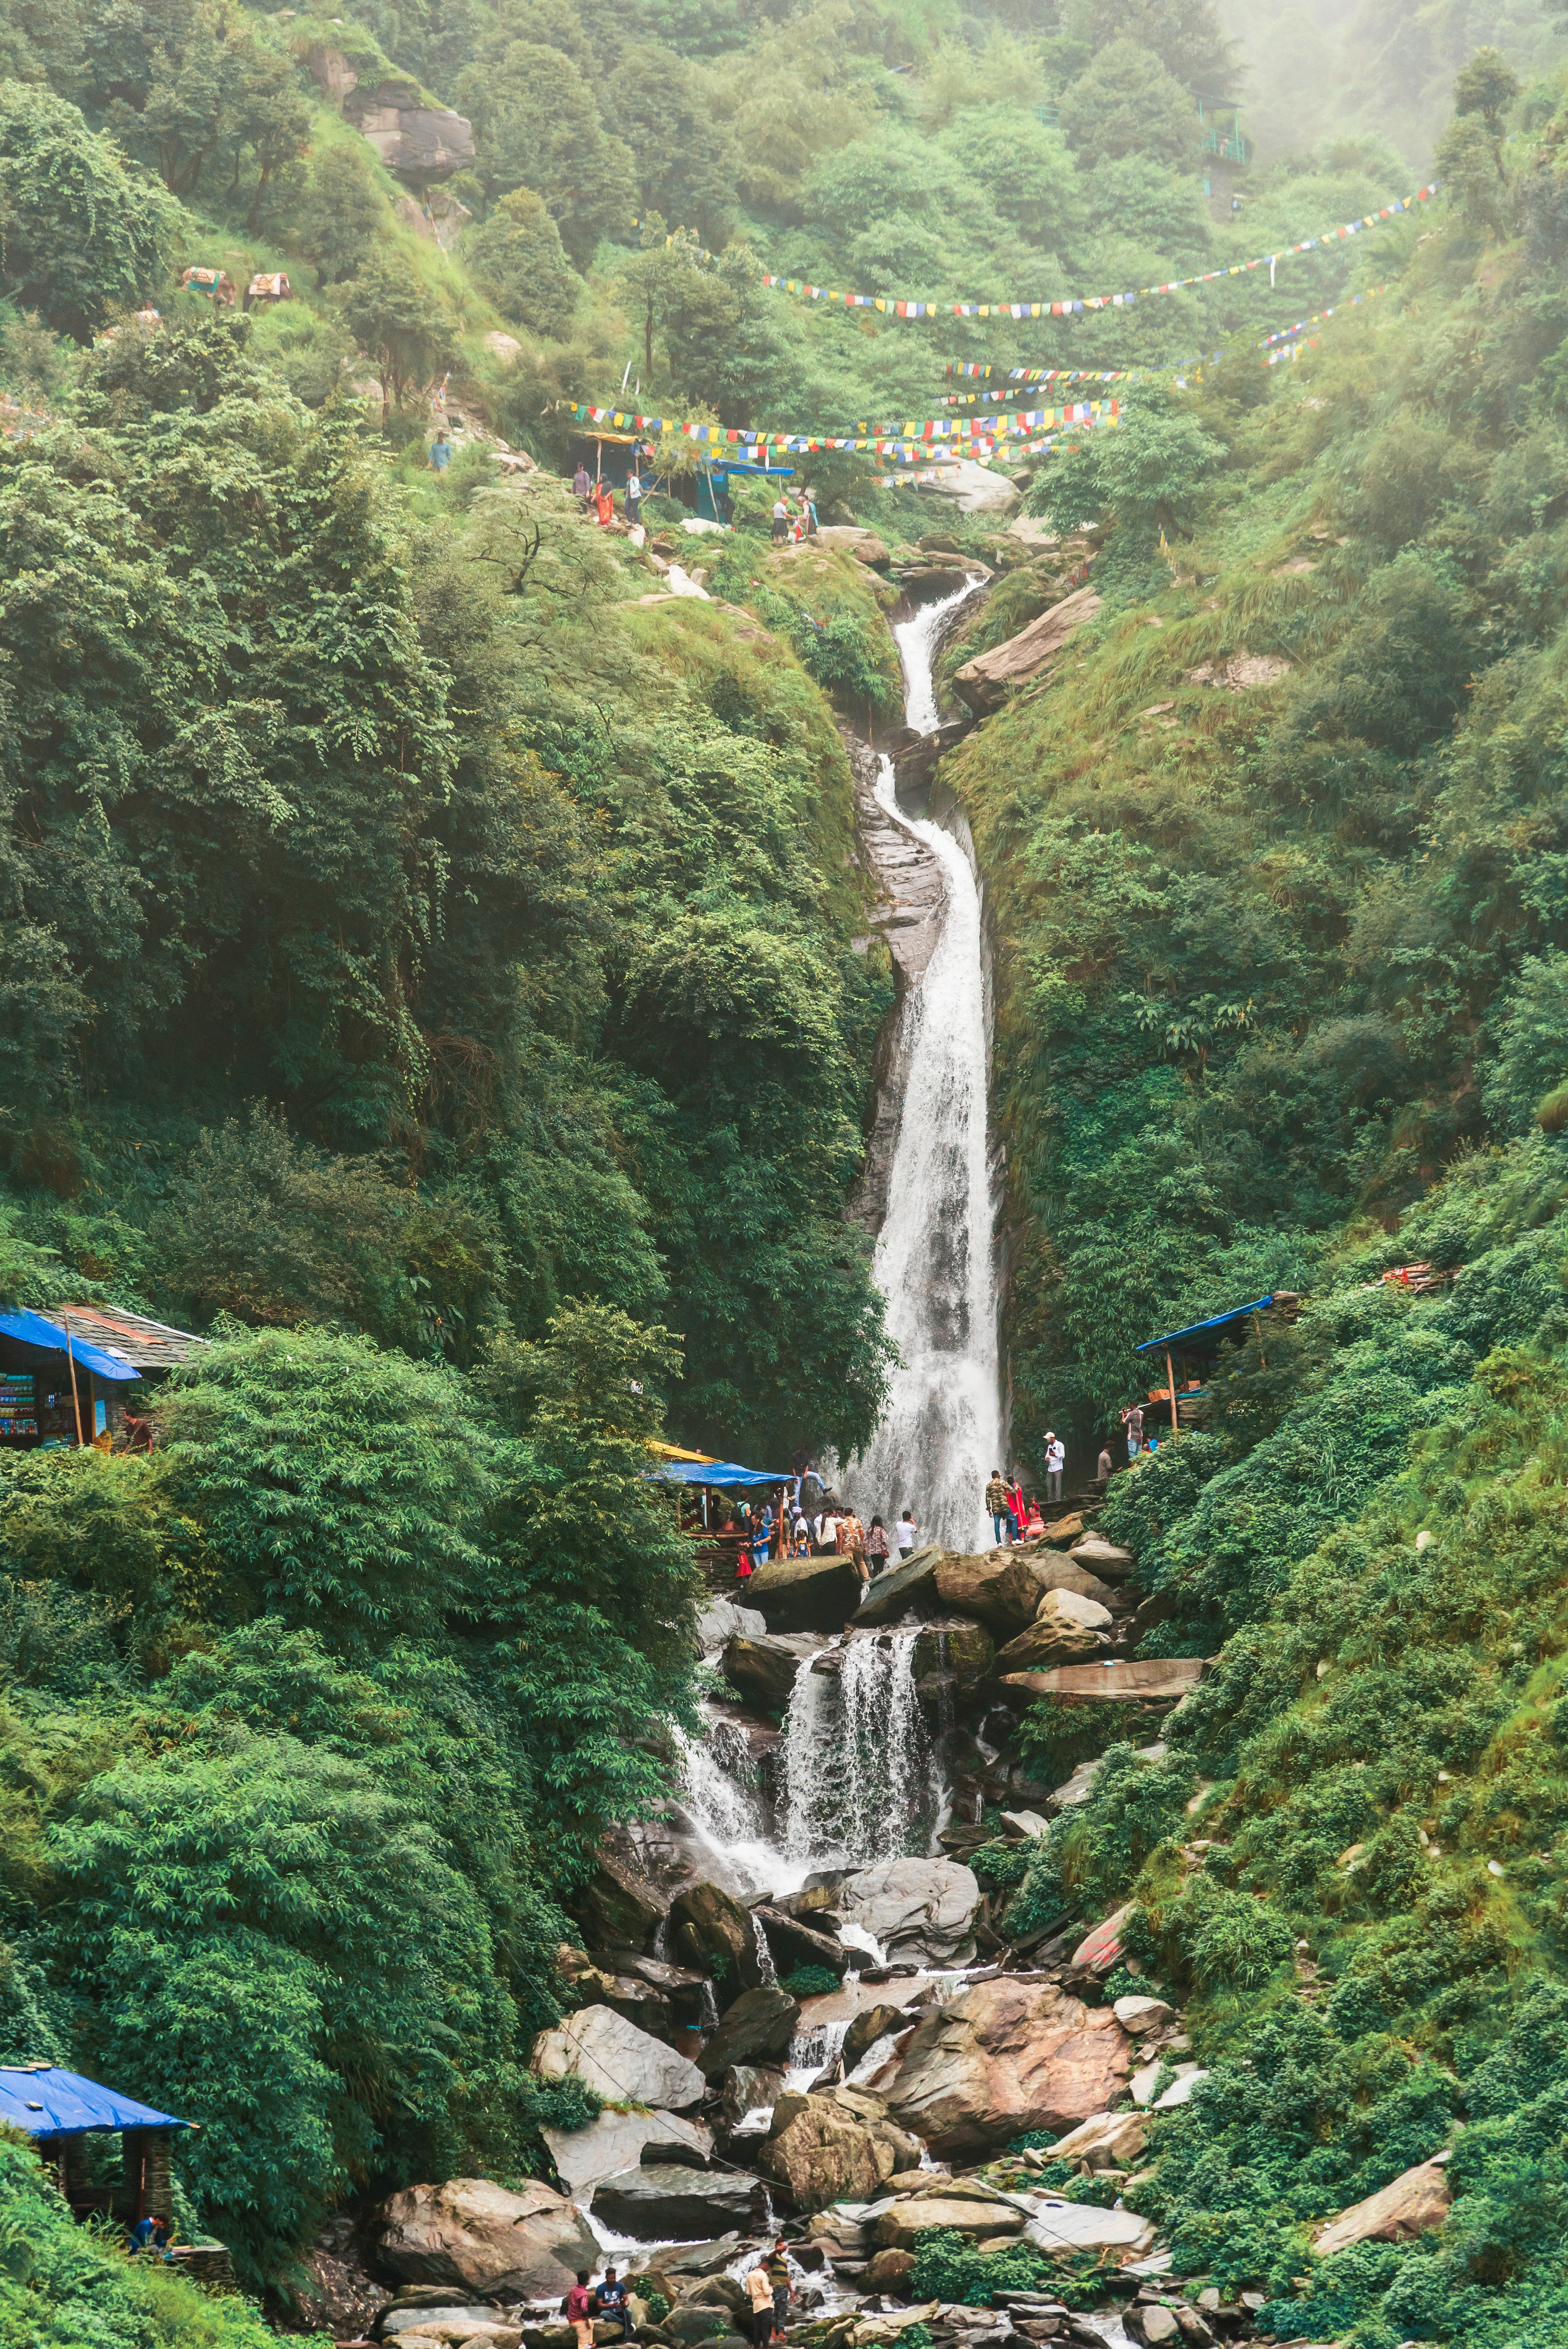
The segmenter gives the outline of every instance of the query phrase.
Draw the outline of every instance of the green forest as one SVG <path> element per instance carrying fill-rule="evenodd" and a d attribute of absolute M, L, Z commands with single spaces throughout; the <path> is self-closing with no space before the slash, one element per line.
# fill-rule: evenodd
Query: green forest
<path fill-rule="evenodd" d="M 986 891 L 1012 1441 L 1032 1482 L 1050 1428 L 1089 1460 L 1145 1378 L 1138 1340 L 1262 1291 L 1299 1292 L 1300 1316 L 1225 1355 L 1201 1429 L 1114 1481 L 1102 1524 L 1139 1557 L 1143 1655 L 1214 1660 L 1149 1768 L 1109 1711 L 1034 1703 L 1019 1733 L 1042 1777 L 1106 1751 L 1093 1796 L 1030 1847 L 1012 1927 L 1133 1905 L 1129 1950 L 1184 2002 L 1206 2082 L 1167 2116 L 1137 2192 L 1186 2274 L 1260 2288 L 1277 2339 L 1551 2349 L 1568 2330 L 1568 18 L 1547 4 L 1220 7 L 1197 0 L 366 0 L 348 19 L 201 0 L 0 0 L 0 1308 L 122 1307 L 211 1341 L 149 1398 L 154 1449 L 0 1451 L 0 2063 L 68 2064 L 203 2124 L 177 2163 L 179 2220 L 231 2246 L 242 2297 L 132 2267 L 67 2220 L 22 2146 L 0 2140 L 0 2344 L 254 2349 L 297 2319 L 298 2260 L 329 2218 L 426 2178 L 548 2175 L 531 2040 L 576 2000 L 558 1968 L 605 1830 L 657 1807 L 700 1695 L 694 1548 L 645 1475 L 650 1443 L 775 1465 L 866 1444 L 895 1362 L 855 1201 L 895 982 L 857 839 L 848 729 L 896 728 L 895 587 L 842 546 L 786 564 L 769 553 L 767 490 L 743 493 L 729 536 L 681 541 L 698 459 L 666 432 L 643 543 L 597 528 L 571 492 L 574 403 L 822 438 L 943 413 L 955 365 L 1116 373 L 1119 423 L 996 457 L 1038 534 L 1018 538 L 849 451 L 791 460 L 829 525 L 863 525 L 899 564 L 971 558 L 994 574 L 942 650 L 941 684 L 1061 600 L 1060 540 L 1083 540 L 1099 605 L 1057 664 L 944 754 Z M 1439 2232 L 1315 2259 L 1307 2226 L 1452 2140 L 1453 2212 Z M 1213 273 L 1214 283 L 1065 317 L 903 319 L 795 296 L 764 274 L 939 305 L 1059 302 Z M 354 93 L 471 127 L 471 152 L 433 179 L 392 170 L 354 122 Z M 221 306 L 181 277 L 286 273 L 290 301 Z M 657 533 L 705 565 L 707 600 L 665 594 Z M 1241 110 L 1247 168 L 1222 177 L 1208 130 Z M 451 465 L 429 468 L 436 385 L 459 425 Z M 1435 1297 L 1382 1283 L 1418 1260 L 1442 1277 Z M 1333 310 L 1269 365 L 1263 338 Z"/>

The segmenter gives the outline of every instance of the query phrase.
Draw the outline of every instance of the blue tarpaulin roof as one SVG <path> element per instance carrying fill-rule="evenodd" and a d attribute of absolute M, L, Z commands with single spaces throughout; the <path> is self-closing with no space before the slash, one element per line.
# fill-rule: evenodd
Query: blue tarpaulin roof
<path fill-rule="evenodd" d="M 0 1309 L 0 1332 L 35 1346 L 62 1352 L 67 1351 L 67 1332 L 63 1327 L 36 1313 L 22 1309 Z M 68 1333 L 68 1351 L 77 1365 L 110 1381 L 129 1381 L 140 1375 L 135 1365 L 122 1357 L 88 1341 L 74 1331 Z"/>
<path fill-rule="evenodd" d="M 758 1472 L 732 1463 L 680 1463 L 669 1464 L 645 1473 L 653 1479 L 686 1485 L 731 1487 L 753 1485 L 773 1485 L 794 1482 L 789 1472 Z"/>
<path fill-rule="evenodd" d="M 191 2125 L 59 2066 L 43 2066 L 29 2068 L 0 2067 L 0 2118 L 33 2136 L 67 2135 L 151 2127 L 185 2127 Z"/>
<path fill-rule="evenodd" d="M 1134 1350 L 1140 1353 L 1153 1350 L 1176 1349 L 1184 1342 L 1222 1329 L 1228 1324 L 1253 1312 L 1268 1308 L 1274 1299 L 1272 1292 L 1256 1299 L 1181 1330 L 1143 1341 Z"/>

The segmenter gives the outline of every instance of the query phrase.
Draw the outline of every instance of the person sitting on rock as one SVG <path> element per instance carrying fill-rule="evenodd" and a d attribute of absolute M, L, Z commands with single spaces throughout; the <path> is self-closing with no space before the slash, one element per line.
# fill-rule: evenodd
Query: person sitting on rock
<path fill-rule="evenodd" d="M 615 2267 L 606 2268 L 603 2279 L 593 2294 L 595 2315 L 618 2325 L 620 2339 L 629 2339 L 631 2331 L 627 2285 L 618 2279 Z"/>

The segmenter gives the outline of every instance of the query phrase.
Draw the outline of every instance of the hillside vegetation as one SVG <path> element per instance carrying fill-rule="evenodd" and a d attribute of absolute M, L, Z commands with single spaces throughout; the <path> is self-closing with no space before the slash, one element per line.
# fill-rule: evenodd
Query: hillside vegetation
<path fill-rule="evenodd" d="M 1224 1363 L 1203 1427 L 1117 1480 L 1106 1515 L 1156 1602 L 1143 1651 L 1216 1658 L 1152 1766 L 1114 1749 L 1091 1801 L 1032 1850 L 1013 1925 L 1134 1902 L 1133 1954 L 1183 1999 L 1208 2080 L 1157 2128 L 1138 2199 L 1168 2228 L 1181 2271 L 1265 2289 L 1278 2336 L 1546 2346 L 1566 2325 L 1562 1460 L 1568 1355 L 1568 901 L 1563 893 L 1568 554 L 1568 85 L 1551 29 L 1509 21 L 1432 114 L 1455 27 L 1415 8 L 1345 29 L 1346 57 L 1412 37 L 1405 110 L 1357 104 L 1254 167 L 1237 221 L 1203 196 L 1196 102 L 1239 63 L 1206 5 L 748 10 L 721 0 L 377 7 L 350 23 L 173 0 L 0 8 L 0 598 L 7 652 L 0 711 L 0 1295 L 26 1305 L 94 1296 L 203 1330 L 213 1345 L 160 1394 L 155 1453 L 4 1455 L 0 2055 L 77 2063 L 205 2126 L 181 2157 L 181 2218 L 220 2234 L 275 2310 L 323 2218 L 419 2178 L 543 2168 L 530 2036 L 572 2000 L 554 1957 L 603 1830 L 658 1801 L 692 1697 L 690 1551 L 642 1478 L 650 1440 L 775 1461 L 865 1440 L 889 1360 L 865 1248 L 847 1226 L 891 972 L 866 925 L 841 722 L 897 714 L 886 591 L 844 554 L 772 559 L 756 498 L 707 566 L 711 602 L 664 597 L 649 553 L 587 523 L 564 488 L 567 398 L 786 428 L 934 414 L 944 361 L 1149 367 L 1122 418 L 1033 467 L 1028 515 L 1092 543 L 1100 610 L 1063 658 L 945 760 L 984 868 L 996 984 L 995 1125 L 1006 1144 L 1013 1428 L 1028 1470 L 1048 1423 L 1084 1465 L 1144 1376 L 1137 1340 L 1272 1288 L 1305 1292 L 1300 1317 Z M 260 2321 L 110 2266 L 63 2225 L 19 2151 L 7 2172 L 3 2323 L 23 2337 L 247 2345 Z M 1433 166 L 1443 199 L 1307 258 L 1074 321 L 909 323 L 796 301 L 761 270 L 938 299 L 1134 287 L 1250 258 L 1406 196 Z M 1019 628 L 1068 589 L 1066 564 L 832 458 L 811 464 L 823 513 L 1006 565 L 944 666 Z M 319 52 L 472 119 L 476 150 L 432 224 L 326 96 Z M 1315 2262 L 1306 2227 L 1453 2137 L 1454 2216 L 1440 2234 Z M 242 320 L 178 290 L 184 264 L 289 271 L 297 298 Z M 1042 1704 L 1023 1729 L 1041 1767 L 1117 1733 Z M 443 378 L 469 443 L 440 479 L 422 462 Z M 1261 335 L 1379 286 L 1270 369 Z M 1419 1259 L 1446 1279 L 1414 1299 L 1378 1276 Z M 545 462 L 504 481 L 486 449 L 499 436 Z"/>

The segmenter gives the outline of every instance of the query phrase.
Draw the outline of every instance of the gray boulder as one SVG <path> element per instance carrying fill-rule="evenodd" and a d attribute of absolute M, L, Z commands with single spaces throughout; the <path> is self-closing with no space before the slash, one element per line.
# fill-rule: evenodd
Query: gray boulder
<path fill-rule="evenodd" d="M 387 80 L 377 84 L 356 86 L 344 97 L 343 115 L 368 140 L 387 169 L 422 182 L 445 179 L 472 164 L 476 151 L 470 121 L 449 109 L 421 106 L 416 83 Z"/>
<path fill-rule="evenodd" d="M 1132 1553 L 1092 1533 L 1075 1543 L 1069 1555 L 1076 1564 L 1102 1580 L 1112 1583 L 1125 1582 L 1136 1572 L 1136 1561 Z"/>
<path fill-rule="evenodd" d="M 917 1601 L 932 1601 L 935 1597 L 937 1564 L 945 1554 L 938 1546 L 927 1546 L 913 1552 L 905 1561 L 875 1578 L 855 1610 L 856 1625 L 878 1625 L 899 1619 Z"/>
<path fill-rule="evenodd" d="M 769 1905 L 759 1905 L 751 1911 L 755 1926 L 765 1933 L 777 1971 L 788 1973 L 801 1966 L 819 1966 L 842 1975 L 853 1964 L 858 1968 L 863 1961 L 865 1952 L 850 1951 L 841 1942 Z"/>
<path fill-rule="evenodd" d="M 781 1715 L 787 1709 L 799 1670 L 820 1647 L 820 1638 L 811 1634 L 764 1634 L 758 1637 L 738 1633 L 729 1640 L 723 1651 L 721 1667 L 727 1680 L 747 1701 L 765 1712 Z"/>
<path fill-rule="evenodd" d="M 702 2074 L 675 2049 L 653 2038 L 607 2006 L 593 2006 L 579 2011 L 535 2039 L 530 2066 L 543 2076 L 578 2074 L 607 2101 L 628 2102 L 676 2110 L 697 2104 L 706 2091 Z"/>
<path fill-rule="evenodd" d="M 696 1968 L 727 1978 L 748 1989 L 758 1986 L 761 1979 L 755 1929 L 749 1913 L 729 1892 L 710 1881 L 702 1881 L 685 1887 L 673 1902 L 670 1912 L 670 1944 L 676 1954 Z"/>
<path fill-rule="evenodd" d="M 855 1614 L 861 1586 L 847 1559 L 830 1557 L 774 1560 L 758 1570 L 748 1583 L 748 1599 L 764 1614 L 769 1630 L 777 1632 L 837 1632 Z"/>
<path fill-rule="evenodd" d="M 760 1987 L 747 1991 L 729 2006 L 701 2052 L 701 2071 L 707 2080 L 718 2082 L 732 2065 L 757 2065 L 786 2055 L 800 2013 L 799 2002 L 780 1989 Z"/>
<path fill-rule="evenodd" d="M 603 2181 L 593 2193 L 593 2214 L 603 2225 L 642 2241 L 666 2241 L 711 2236 L 726 2229 L 747 2230 L 766 2220 L 763 2185 L 757 2178 L 727 2170 L 703 2173 L 682 2165 L 645 2165 Z"/>
<path fill-rule="evenodd" d="M 880 1941 L 889 1960 L 910 1958 L 942 1966 L 971 1963 L 975 1953 L 971 1927 L 981 1898 L 979 1882 L 970 1869 L 952 1860 L 899 1857 L 848 1878 L 840 1891 L 845 1914 Z"/>
<path fill-rule="evenodd" d="M 455 2178 L 439 2185 L 417 2185 L 389 2198 L 377 2212 L 377 2248 L 381 2267 L 411 2282 L 457 2286 L 454 2299 L 466 2302 L 491 2298 L 559 2299 L 573 2285 L 577 2269 L 594 2266 L 600 2255 L 596 2240 L 575 2206 L 539 2180 L 514 2193 L 487 2179 Z"/>
<path fill-rule="evenodd" d="M 700 1652 L 707 1655 L 717 1652 L 737 1634 L 755 1639 L 767 1631 L 766 1619 L 758 1610 L 739 1605 L 731 1599 L 720 1597 L 713 1599 L 696 1617 L 695 1630 Z"/>
<path fill-rule="evenodd" d="M 705 2126 L 663 2112 L 624 2113 L 606 2108 L 583 2128 L 572 2130 L 546 2127 L 540 2130 L 559 2175 L 573 2199 L 579 2199 L 609 2178 L 652 2158 L 690 2159 L 703 2166 L 712 2152 L 712 2134 Z"/>

